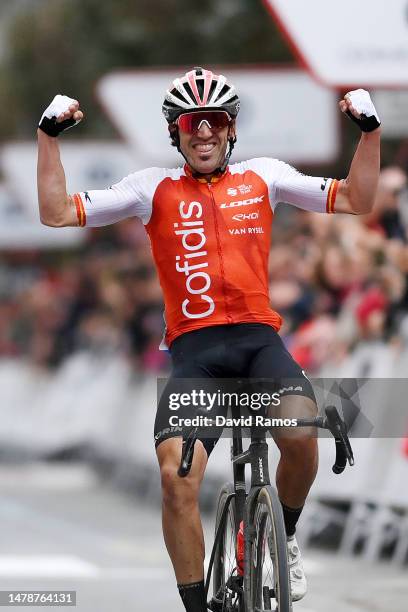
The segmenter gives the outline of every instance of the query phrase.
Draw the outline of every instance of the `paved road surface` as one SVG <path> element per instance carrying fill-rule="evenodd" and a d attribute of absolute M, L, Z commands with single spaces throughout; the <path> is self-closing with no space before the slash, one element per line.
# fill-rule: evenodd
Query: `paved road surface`
<path fill-rule="evenodd" d="M 172 573 L 162 540 L 159 508 L 155 505 L 142 504 L 98 481 L 92 473 L 81 467 L 47 466 L 22 467 L 0 466 L 0 590 L 47 590 L 52 589 L 77 590 L 77 612 L 182 612 Z M 336 556 L 309 550 L 306 555 L 310 589 L 307 598 L 294 606 L 295 612 L 405 612 L 408 608 L 408 569 L 395 568 L 388 564 L 369 565 L 358 560 L 347 561 Z M 32 606 L 24 610 L 39 610 Z M 50 611 L 62 608 L 48 607 Z"/>

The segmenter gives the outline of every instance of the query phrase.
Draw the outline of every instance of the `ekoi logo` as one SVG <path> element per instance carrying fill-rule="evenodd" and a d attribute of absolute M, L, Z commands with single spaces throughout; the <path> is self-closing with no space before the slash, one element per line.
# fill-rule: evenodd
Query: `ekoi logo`
<path fill-rule="evenodd" d="M 208 252 L 203 248 L 206 243 L 206 236 L 204 232 L 204 225 L 201 219 L 202 215 L 202 205 L 196 201 L 191 202 L 187 205 L 183 200 L 179 205 L 179 211 L 182 222 L 173 224 L 175 229 L 175 234 L 181 237 L 181 242 L 185 252 L 181 255 L 176 255 L 176 268 L 177 272 L 185 273 L 186 279 L 186 290 L 192 295 L 199 295 L 202 302 L 203 308 L 200 312 L 191 312 L 189 309 L 190 303 L 190 299 L 185 299 L 182 304 L 182 311 L 185 316 L 190 319 L 204 318 L 209 316 L 215 311 L 215 304 L 213 300 L 206 292 L 210 289 L 211 283 L 211 278 L 203 269 L 208 267 Z M 191 222 L 191 218 L 196 219 Z"/>
<path fill-rule="evenodd" d="M 256 220 L 259 216 L 259 211 L 255 212 L 245 213 L 238 213 L 234 215 L 233 215 L 232 219 L 236 221 Z"/>

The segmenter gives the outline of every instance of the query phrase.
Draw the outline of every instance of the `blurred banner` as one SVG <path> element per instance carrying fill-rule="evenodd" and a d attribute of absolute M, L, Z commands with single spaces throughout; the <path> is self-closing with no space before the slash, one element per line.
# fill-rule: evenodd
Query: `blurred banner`
<path fill-rule="evenodd" d="M 156 473 L 156 459 L 154 447 L 153 430 L 157 401 L 157 381 L 154 375 L 135 376 L 131 366 L 123 357 L 80 351 L 68 358 L 52 375 L 25 362 L 8 359 L 0 359 L 0 383 L 2 403 L 0 438 L 2 457 L 38 460 L 59 456 L 69 452 L 96 461 L 103 461 L 122 466 L 122 476 L 129 472 L 133 479 L 144 477 L 146 469 Z M 401 441 L 407 430 L 407 412 L 403 399 L 407 394 L 407 378 L 377 380 L 337 379 L 311 379 L 321 405 L 335 404 L 350 426 L 352 444 L 357 465 L 346 470 L 340 478 L 333 477 L 331 469 L 335 456 L 335 443 L 327 431 L 319 442 L 321 468 L 312 492 L 315 497 L 340 498 L 344 501 L 361 500 L 364 495 L 374 495 L 378 504 L 381 496 L 401 508 L 408 508 L 408 488 L 401 485 L 408 479 L 408 463 Z M 230 468 L 228 457 L 229 440 L 222 439 L 211 457 L 208 468 L 208 477 L 224 481 L 228 476 Z M 271 444 L 271 452 L 276 454 L 276 449 Z M 396 375 L 407 372 L 402 369 Z M 405 352 L 404 366 L 408 356 Z"/>
<path fill-rule="evenodd" d="M 339 113 L 334 94 L 316 83 L 303 71 L 290 69 L 258 68 L 251 69 L 235 68 L 213 68 L 227 75 L 237 88 L 241 101 L 241 108 L 237 123 L 238 127 L 238 142 L 233 156 L 234 160 L 264 156 L 278 157 L 290 162 L 327 163 L 336 159 L 339 139 L 338 129 Z M 170 70 L 116 72 L 105 76 L 99 83 L 97 91 L 101 102 L 115 126 L 139 155 L 145 157 L 151 165 L 174 164 L 180 165 L 182 161 L 175 148 L 171 148 L 165 120 L 160 111 L 165 92 L 176 77 L 185 72 L 185 68 L 175 68 Z"/>
<path fill-rule="evenodd" d="M 20 249 L 41 247 L 62 248 L 82 243 L 86 234 L 84 230 L 73 228 L 61 228 L 57 231 L 41 224 L 38 211 L 36 171 L 37 163 L 37 147 L 35 143 L 9 143 L 2 148 L 0 158 L 4 181 L 0 191 L 0 248 Z M 124 144 L 119 143 L 101 142 L 61 142 L 62 160 L 66 171 L 68 192 L 73 193 L 82 190 L 105 188 L 137 169 L 137 161 L 130 153 Z"/>
<path fill-rule="evenodd" d="M 384 137 L 398 140 L 408 137 L 408 91 L 402 90 L 378 90 L 373 93 L 373 100 L 382 121 L 382 133 Z"/>
<path fill-rule="evenodd" d="M 328 3 L 324 0 L 263 0 L 269 9 L 303 65 L 320 81 L 331 87 L 345 88 L 360 87 L 408 87 L 408 4 L 406 0 L 393 0 L 389 2 L 366 0 L 344 0 L 340 3 Z"/>

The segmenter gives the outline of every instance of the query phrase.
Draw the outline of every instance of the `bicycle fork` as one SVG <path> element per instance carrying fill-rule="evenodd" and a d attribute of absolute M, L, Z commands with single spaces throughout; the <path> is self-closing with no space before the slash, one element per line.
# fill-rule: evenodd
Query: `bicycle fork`
<path fill-rule="evenodd" d="M 236 515 L 238 524 L 236 527 L 237 540 L 236 547 L 236 554 L 237 570 L 239 575 L 245 576 L 245 568 L 249 567 L 249 561 L 256 531 L 253 523 L 254 519 L 253 512 L 257 496 L 261 487 L 269 485 L 270 481 L 268 459 L 268 446 L 266 442 L 265 435 L 259 439 L 252 441 L 248 449 L 243 453 L 237 454 L 233 457 L 234 467 L 234 476 L 238 485 L 236 496 L 236 504 L 238 501 L 238 497 L 241 492 L 243 493 L 239 506 L 237 503 L 237 511 Z M 245 476 L 244 471 L 246 462 L 251 464 L 251 488 L 248 496 L 246 498 L 245 489 Z"/>

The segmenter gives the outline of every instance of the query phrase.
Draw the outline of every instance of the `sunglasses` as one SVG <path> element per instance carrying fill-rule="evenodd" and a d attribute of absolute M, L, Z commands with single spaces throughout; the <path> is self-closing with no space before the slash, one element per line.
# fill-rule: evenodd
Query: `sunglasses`
<path fill-rule="evenodd" d="M 176 123 L 180 130 L 188 134 L 193 134 L 198 131 L 205 122 L 210 130 L 220 130 L 228 126 L 231 122 L 231 118 L 226 111 L 200 111 L 198 112 L 194 112 L 182 114 L 177 118 Z"/>

